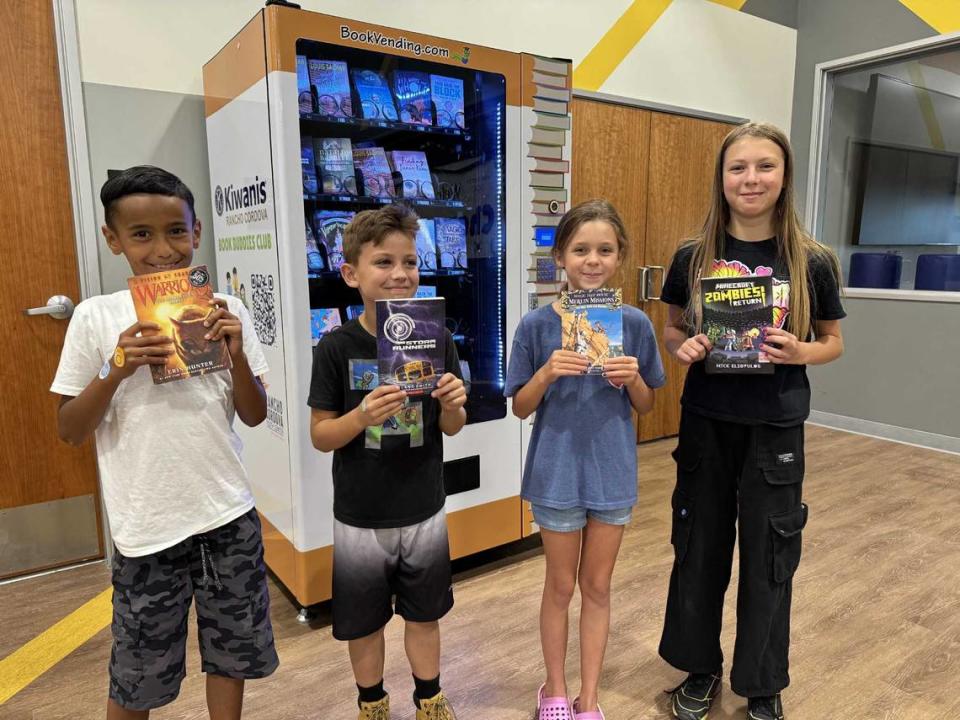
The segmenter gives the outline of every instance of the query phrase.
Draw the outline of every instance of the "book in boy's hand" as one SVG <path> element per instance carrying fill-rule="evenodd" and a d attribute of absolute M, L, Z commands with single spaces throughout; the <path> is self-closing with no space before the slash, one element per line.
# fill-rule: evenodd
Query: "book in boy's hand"
<path fill-rule="evenodd" d="M 710 340 L 713 346 L 705 360 L 705 371 L 711 374 L 770 374 L 774 372 L 774 365 L 760 348 L 765 341 L 766 331 L 773 323 L 772 276 L 706 277 L 700 281 L 702 317 L 702 331 Z"/>
<path fill-rule="evenodd" d="M 411 298 L 394 300 L 378 300 L 376 306 L 378 360 L 380 383 L 397 385 L 410 395 L 422 394 L 431 392 L 444 372 L 445 344 L 445 298 Z"/>
<path fill-rule="evenodd" d="M 590 363 L 587 374 L 601 374 L 607 358 L 623 356 L 622 289 L 599 288 L 587 290 L 562 291 L 560 299 L 561 315 L 561 349 L 576 352 L 586 357 Z"/>
<path fill-rule="evenodd" d="M 209 304 L 214 298 L 207 267 L 202 265 L 193 267 L 131 277 L 128 281 L 138 321 L 159 324 L 159 331 L 147 333 L 168 336 L 173 340 L 175 353 L 170 355 L 165 365 L 150 365 L 154 383 L 159 384 L 232 368 L 232 363 L 225 339 L 213 341 L 204 338 L 210 329 L 203 322 L 215 308 Z"/>

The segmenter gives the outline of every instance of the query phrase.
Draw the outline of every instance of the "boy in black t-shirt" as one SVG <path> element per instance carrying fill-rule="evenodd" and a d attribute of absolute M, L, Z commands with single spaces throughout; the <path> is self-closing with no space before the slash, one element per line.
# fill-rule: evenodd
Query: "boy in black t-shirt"
<path fill-rule="evenodd" d="M 361 316 L 322 338 L 315 350 L 310 395 L 312 444 L 321 451 L 333 451 L 334 509 L 333 632 L 335 638 L 348 641 L 350 657 L 359 693 L 360 720 L 389 719 L 389 697 L 383 688 L 384 628 L 394 612 L 392 597 L 396 594 L 396 611 L 405 621 L 405 647 L 414 677 L 417 720 L 456 720 L 439 684 L 440 641 L 438 620 L 453 606 L 451 572 L 444 504 L 442 434 L 455 435 L 464 426 L 466 394 L 452 337 L 446 332 L 445 372 L 432 394 L 410 398 L 395 385 L 378 385 L 376 329 L 376 300 L 413 297 L 418 286 L 417 216 L 403 205 L 392 205 L 359 213 L 344 231 L 343 280 L 359 290 L 365 306 Z"/>

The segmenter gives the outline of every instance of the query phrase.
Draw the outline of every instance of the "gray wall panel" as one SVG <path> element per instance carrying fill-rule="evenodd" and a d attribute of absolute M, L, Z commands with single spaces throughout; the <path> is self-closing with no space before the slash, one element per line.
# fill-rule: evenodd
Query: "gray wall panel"
<path fill-rule="evenodd" d="M 133 88 L 84 83 L 84 100 L 92 177 L 96 192 L 107 178 L 107 169 L 121 169 L 140 164 L 156 165 L 175 173 L 189 186 L 194 195 L 197 214 L 202 226 L 201 243 L 194 257 L 194 264 L 206 264 L 215 271 L 215 259 L 203 97 Z M 125 288 L 130 271 L 123 257 L 113 255 L 101 237 L 99 252 L 102 293 L 108 293 Z M 98 226 L 103 224 L 103 212 L 98 202 L 97 213 Z"/>

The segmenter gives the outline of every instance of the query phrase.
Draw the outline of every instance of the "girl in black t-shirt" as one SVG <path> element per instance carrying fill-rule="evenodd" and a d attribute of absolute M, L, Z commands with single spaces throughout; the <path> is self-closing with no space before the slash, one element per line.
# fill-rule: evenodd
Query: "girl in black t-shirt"
<path fill-rule="evenodd" d="M 735 693 L 749 698 L 748 717 L 760 720 L 782 720 L 780 691 L 788 685 L 789 621 L 793 574 L 798 566 L 808 507 L 800 501 L 804 468 L 803 423 L 809 412 L 809 387 L 804 366 L 829 362 L 840 356 L 844 347 L 838 321 L 845 315 L 839 299 L 839 266 L 834 252 L 809 236 L 798 219 L 793 198 L 793 158 L 787 137 L 769 124 L 748 123 L 735 128 L 725 137 L 716 159 L 711 206 L 699 235 L 677 249 L 661 297 L 669 306 L 669 318 L 663 337 L 667 349 L 681 365 L 690 366 L 684 388 L 677 459 L 677 483 L 673 498 L 672 542 L 676 551 L 659 654 L 689 676 L 672 693 L 672 712 L 682 720 L 704 719 L 721 684 L 723 656 L 720 635 L 724 595 L 730 578 L 733 549 L 739 531 L 740 557 L 736 642 L 730 682 Z M 700 277 L 772 274 L 774 295 L 773 324 L 757 344 L 775 366 L 774 374 L 708 375 L 702 362 L 713 345 L 701 329 Z"/>

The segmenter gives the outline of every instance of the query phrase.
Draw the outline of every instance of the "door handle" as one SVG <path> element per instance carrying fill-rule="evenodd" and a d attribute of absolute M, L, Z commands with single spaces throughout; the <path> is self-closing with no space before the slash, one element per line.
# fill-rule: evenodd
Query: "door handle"
<path fill-rule="evenodd" d="M 659 271 L 660 277 L 659 289 L 657 292 L 656 296 L 651 296 L 648 291 L 646 300 L 660 300 L 660 294 L 662 289 L 665 271 L 665 267 L 653 265 L 648 267 L 648 280 L 652 277 L 654 272 Z"/>
<path fill-rule="evenodd" d="M 27 309 L 23 310 L 23 314 L 28 316 L 43 315 L 48 315 L 56 319 L 64 320 L 69 318 L 72 315 L 75 305 L 69 297 L 62 295 L 56 295 L 49 298 L 45 306 Z"/>
<path fill-rule="evenodd" d="M 637 302 L 638 304 L 648 300 L 647 293 L 647 283 L 649 271 L 648 267 L 645 266 L 638 268 L 638 281 Z"/>

